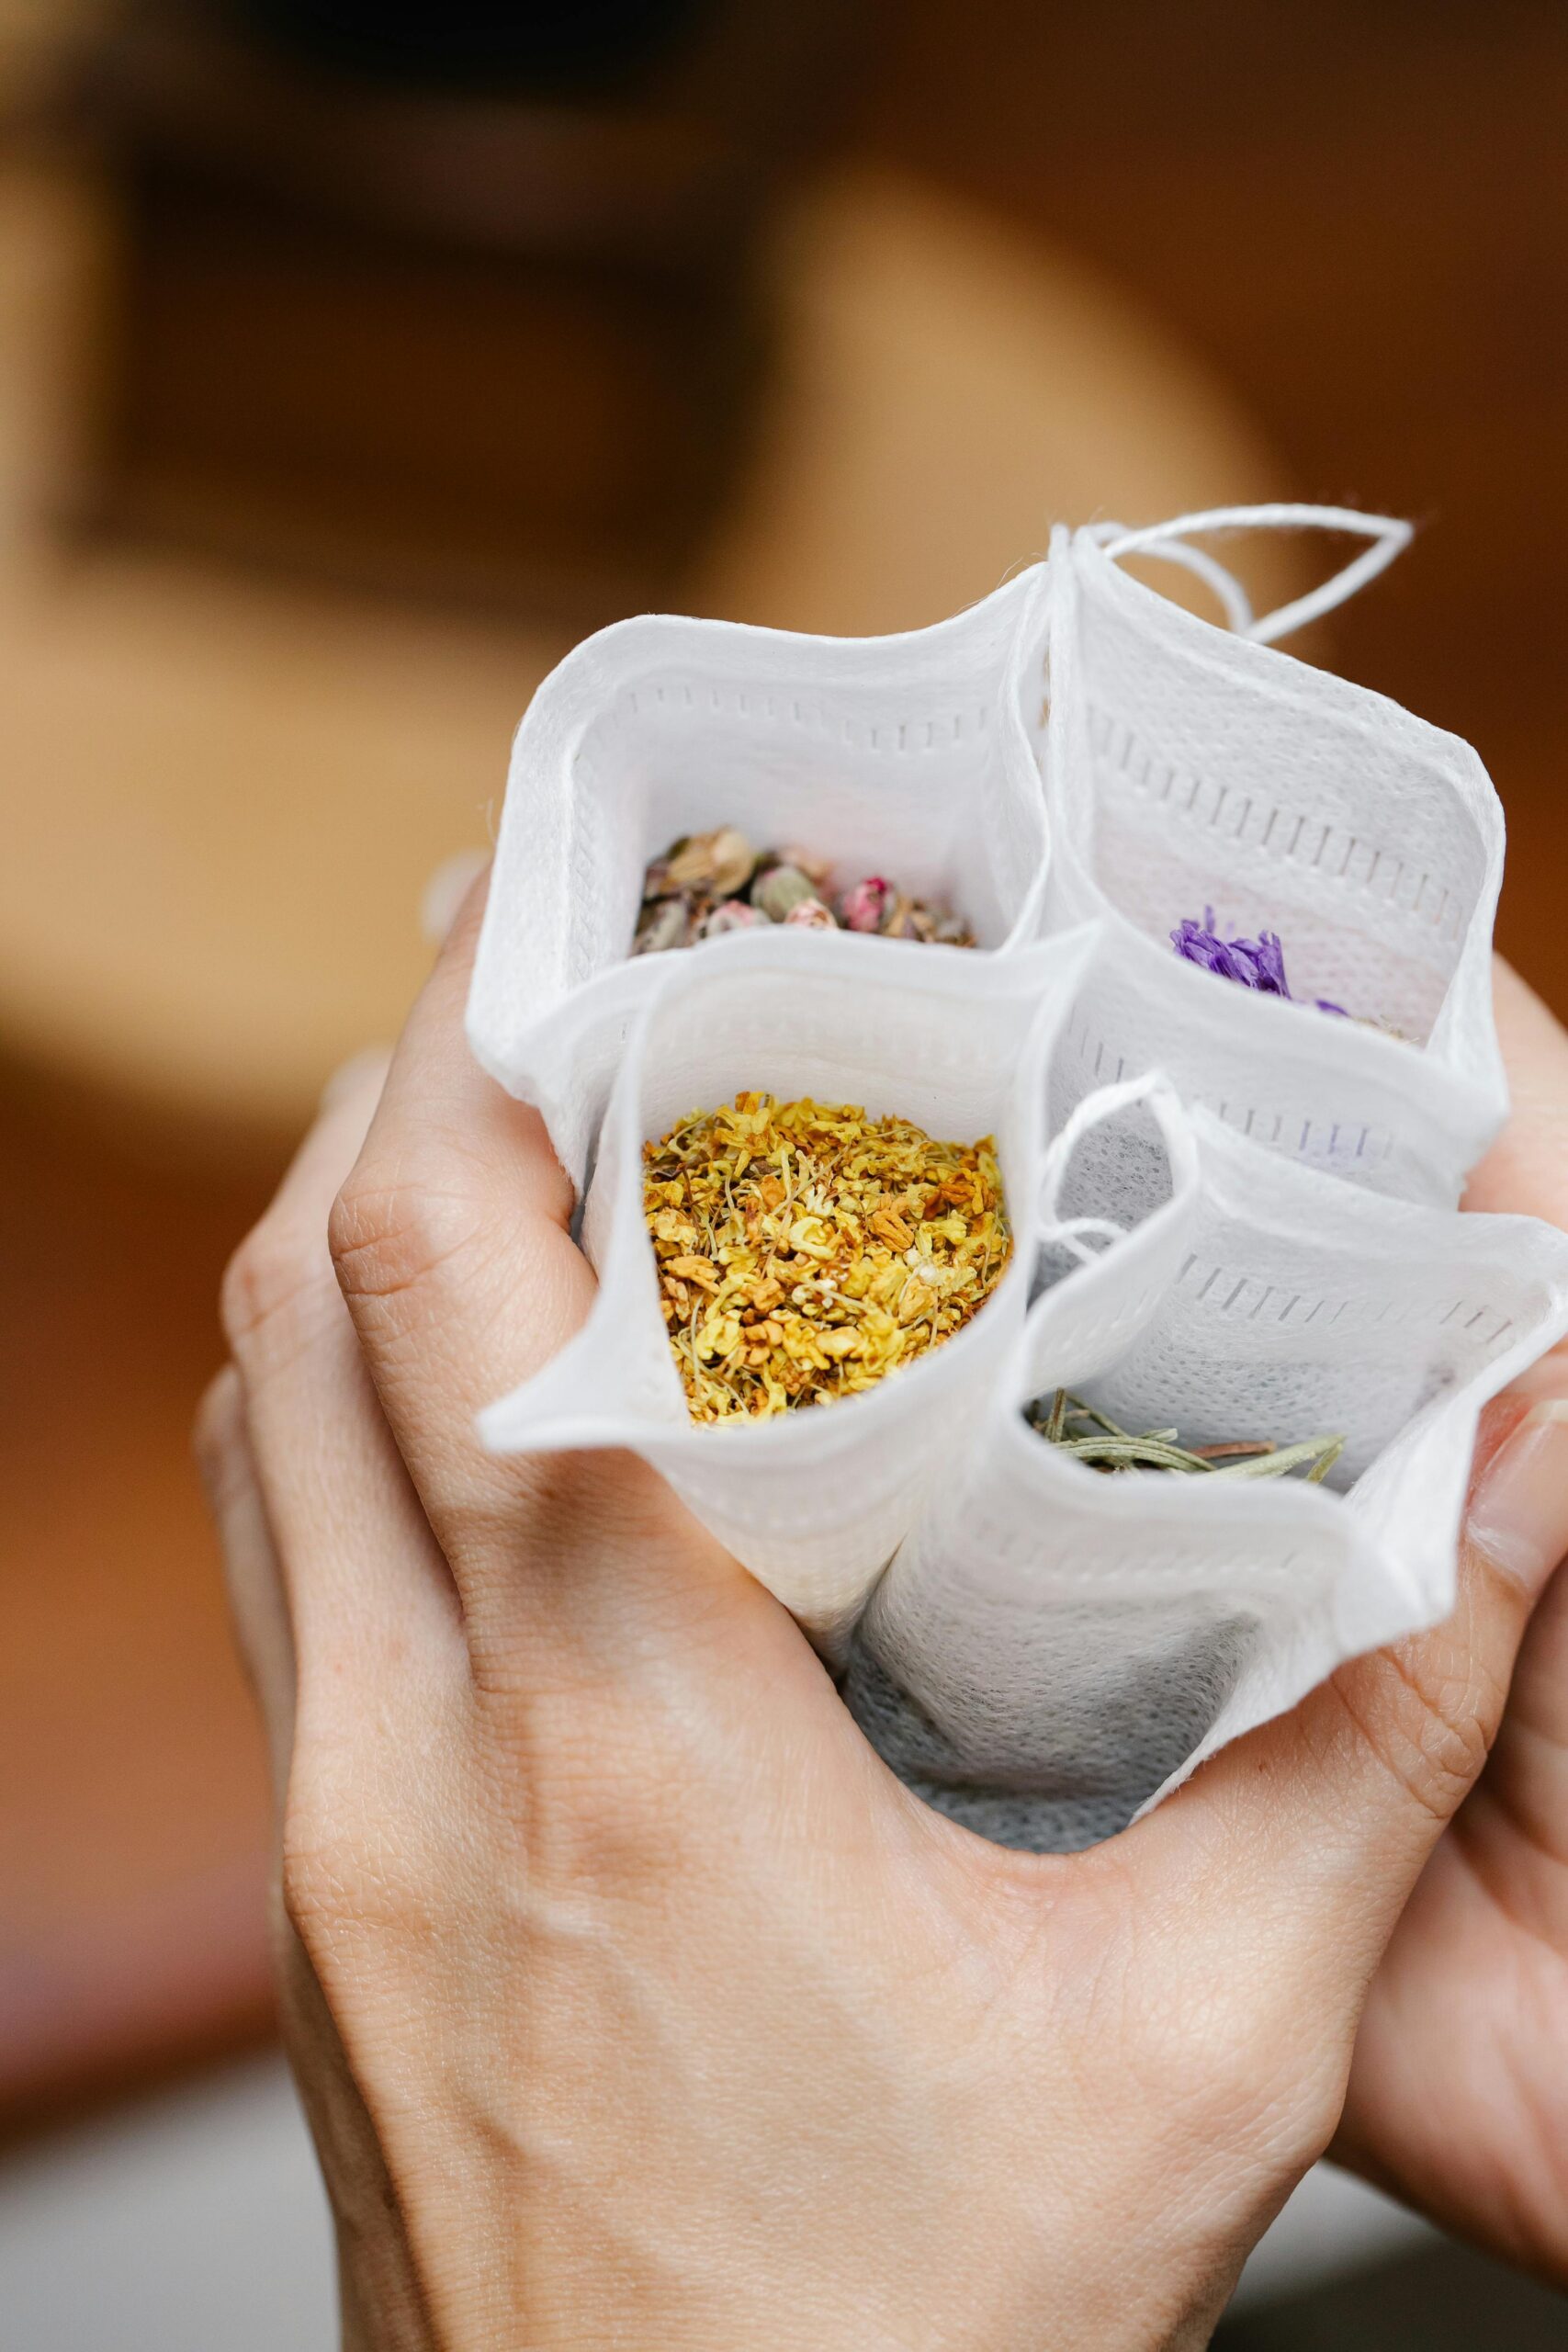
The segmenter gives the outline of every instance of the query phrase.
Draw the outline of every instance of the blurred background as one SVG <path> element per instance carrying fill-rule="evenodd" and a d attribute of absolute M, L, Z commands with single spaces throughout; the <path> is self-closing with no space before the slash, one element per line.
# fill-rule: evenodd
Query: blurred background
<path fill-rule="evenodd" d="M 1304 650 L 1476 741 L 1505 797 L 1512 842 L 1501 941 L 1558 1009 L 1568 1012 L 1555 587 L 1567 511 L 1568 15 L 1547 0 L 1193 0 L 1077 10 L 1001 0 L 579 0 L 563 6 L 376 6 L 366 0 L 0 0 L 0 2339 L 10 2352 L 323 2352 L 333 2340 L 328 2239 L 312 2167 L 272 2043 L 263 1917 L 266 1829 L 261 1758 L 186 1459 L 191 1408 L 218 1358 L 218 1276 L 336 1062 L 394 1031 L 428 956 L 419 910 L 433 873 L 485 848 L 515 722 L 544 671 L 588 628 L 651 605 L 847 633 L 914 626 L 956 608 L 1043 548 L 1050 523 L 1299 495 L 1413 515 L 1415 549 Z M 1320 2173 L 1263 2249 L 1220 2341 L 1232 2348 L 1562 2345 L 1568 2309 Z M 1313 549 L 1258 546 L 1245 557 L 1259 594 L 1304 585 Z"/>

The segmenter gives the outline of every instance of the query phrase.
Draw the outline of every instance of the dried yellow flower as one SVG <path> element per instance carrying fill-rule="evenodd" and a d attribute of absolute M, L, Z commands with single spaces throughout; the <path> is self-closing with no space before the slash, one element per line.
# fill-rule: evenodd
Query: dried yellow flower
<path fill-rule="evenodd" d="M 644 1212 L 659 1266 L 663 1312 L 693 1418 L 700 1421 L 752 1420 L 862 1391 L 958 1331 L 983 1304 L 1007 1265 L 1011 1245 L 992 1137 L 969 1145 L 937 1141 L 903 1118 L 866 1119 L 863 1109 L 746 1092 L 716 1112 L 696 1112 L 644 1149 Z"/>

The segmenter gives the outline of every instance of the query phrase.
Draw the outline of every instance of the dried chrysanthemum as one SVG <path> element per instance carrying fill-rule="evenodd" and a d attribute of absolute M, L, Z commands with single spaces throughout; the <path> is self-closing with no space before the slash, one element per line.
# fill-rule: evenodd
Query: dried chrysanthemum
<path fill-rule="evenodd" d="M 1343 1434 L 1321 1435 L 1281 1447 L 1271 1440 L 1246 1439 L 1195 1447 L 1181 1446 L 1176 1428 L 1128 1432 L 1104 1413 L 1059 1388 L 1026 1408 L 1030 1424 L 1056 1447 L 1094 1469 L 1112 1473 L 1141 1470 L 1168 1471 L 1243 1479 L 1287 1476 L 1302 1468 L 1308 1483 L 1320 1483 L 1337 1461 L 1346 1442 Z"/>
<path fill-rule="evenodd" d="M 671 1347 L 694 1419 L 703 1422 L 756 1419 L 863 1391 L 958 1331 L 983 1304 L 1007 1265 L 1011 1244 L 992 1138 L 967 1145 L 938 1141 L 903 1118 L 867 1119 L 863 1109 L 746 1092 L 715 1112 L 696 1112 L 644 1149 L 644 1206 Z"/>

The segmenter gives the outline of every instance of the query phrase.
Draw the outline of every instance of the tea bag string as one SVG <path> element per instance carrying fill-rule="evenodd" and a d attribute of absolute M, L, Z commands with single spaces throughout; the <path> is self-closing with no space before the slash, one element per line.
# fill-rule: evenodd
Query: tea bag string
<path fill-rule="evenodd" d="M 1371 543 L 1318 587 L 1262 616 L 1230 625 L 1257 643 L 1269 644 L 1337 607 L 1380 574 L 1410 543 L 1415 530 L 1408 521 L 1348 508 L 1286 503 L 1202 510 L 1156 525 L 1117 533 L 1108 525 L 1090 526 L 1089 535 L 1114 562 L 1137 552 L 1170 558 L 1174 548 L 1193 533 L 1224 533 L 1257 529 L 1314 529 L 1338 532 L 1367 539 Z M 1209 581 L 1231 614 L 1231 605 L 1214 574 L 1223 571 L 1243 604 L 1247 601 L 1233 575 L 1208 557 L 1213 572 L 1189 562 L 1189 567 Z"/>
<path fill-rule="evenodd" d="M 1176 564 L 1196 575 L 1208 585 L 1224 610 L 1227 626 L 1235 634 L 1247 635 L 1254 626 L 1254 611 L 1246 588 L 1232 571 L 1209 552 L 1177 537 L 1138 550 L 1154 559 Z M 1114 555 L 1119 550 L 1111 544 L 1127 537 L 1125 526 L 1104 522 L 1086 526 L 1084 535 Z"/>
<path fill-rule="evenodd" d="M 1097 1090 L 1078 1102 L 1049 1145 L 1044 1159 L 1037 1204 L 1041 1244 L 1061 1244 L 1085 1264 L 1100 1253 L 1087 1245 L 1095 1238 L 1110 1245 L 1126 1238 L 1126 1228 L 1111 1219 L 1090 1216 L 1062 1217 L 1059 1212 L 1061 1188 L 1077 1148 L 1086 1135 L 1122 1111 L 1145 1102 L 1158 1121 L 1170 1159 L 1173 1188 L 1179 1188 L 1195 1175 L 1195 1148 L 1174 1090 L 1161 1073 L 1154 1071 Z"/>

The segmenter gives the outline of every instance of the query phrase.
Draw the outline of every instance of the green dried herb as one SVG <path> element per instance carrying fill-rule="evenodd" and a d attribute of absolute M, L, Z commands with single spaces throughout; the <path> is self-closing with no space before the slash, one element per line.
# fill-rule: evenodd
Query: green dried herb
<path fill-rule="evenodd" d="M 1282 1476 L 1304 1468 L 1306 1483 L 1321 1483 L 1341 1455 L 1346 1441 L 1343 1434 L 1320 1435 L 1280 1447 L 1272 1440 L 1245 1439 L 1195 1448 L 1182 1447 L 1174 1428 L 1129 1432 L 1100 1411 L 1062 1388 L 1027 1407 L 1025 1418 L 1043 1437 L 1088 1466 L 1111 1473 L 1147 1469 L 1206 1475 L 1234 1480 Z"/>

